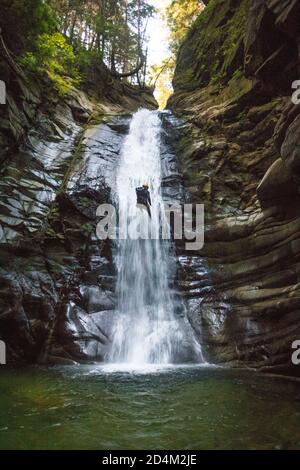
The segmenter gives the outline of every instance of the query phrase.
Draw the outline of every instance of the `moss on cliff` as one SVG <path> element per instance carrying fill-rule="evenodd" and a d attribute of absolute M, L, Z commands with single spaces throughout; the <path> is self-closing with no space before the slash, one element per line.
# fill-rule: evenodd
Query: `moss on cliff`
<path fill-rule="evenodd" d="M 206 86 L 209 82 L 226 84 L 238 67 L 244 54 L 243 43 L 243 33 L 245 29 L 246 16 L 249 4 L 248 0 L 237 1 L 235 0 L 212 0 L 202 14 L 199 16 L 180 50 L 177 65 L 174 82 L 175 89 L 193 90 L 199 86 Z M 243 70 L 240 68 L 240 74 L 243 75 Z"/>

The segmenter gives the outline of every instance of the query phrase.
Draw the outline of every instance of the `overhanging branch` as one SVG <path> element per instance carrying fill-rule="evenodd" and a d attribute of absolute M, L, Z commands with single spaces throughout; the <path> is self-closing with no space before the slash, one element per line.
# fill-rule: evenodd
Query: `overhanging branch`
<path fill-rule="evenodd" d="M 112 75 L 116 78 L 127 78 L 137 74 L 143 67 L 145 64 L 145 60 L 146 60 L 144 55 L 140 55 L 140 60 L 138 64 L 132 71 L 123 73 L 120 73 L 116 71 L 111 71 Z"/>

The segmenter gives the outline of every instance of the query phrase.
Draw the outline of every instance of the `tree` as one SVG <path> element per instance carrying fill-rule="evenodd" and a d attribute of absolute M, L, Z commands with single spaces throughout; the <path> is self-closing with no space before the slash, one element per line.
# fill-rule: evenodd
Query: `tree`
<path fill-rule="evenodd" d="M 57 0 L 50 0 L 50 4 L 56 12 L 59 19 L 60 32 L 65 35 L 74 48 L 86 62 L 88 53 L 94 60 L 96 53 L 111 70 L 114 76 L 121 78 L 135 77 L 139 82 L 139 74 L 145 65 L 146 57 L 146 43 L 145 32 L 148 19 L 154 14 L 154 8 L 145 0 Z"/>
<path fill-rule="evenodd" d="M 17 55 L 20 55 L 30 49 L 34 44 L 37 38 L 41 34 L 55 32 L 57 25 L 57 21 L 55 13 L 47 2 L 40 0 L 1 0 L 1 9 L 0 26 L 5 43 L 10 51 Z"/>
<path fill-rule="evenodd" d="M 174 72 L 175 66 L 175 56 L 171 56 L 164 60 L 161 64 L 152 66 L 149 75 L 151 85 L 155 90 L 155 95 L 161 109 L 163 109 L 166 107 L 168 99 L 173 91 L 172 84 L 172 80 Z"/>
<path fill-rule="evenodd" d="M 170 57 L 163 61 L 161 64 L 154 66 L 150 72 L 150 85 L 156 88 L 157 98 L 161 107 L 165 107 L 168 99 L 172 92 L 172 79 L 174 72 L 178 50 L 191 26 L 198 16 L 204 9 L 204 2 L 197 0 L 172 0 L 166 8 L 161 13 L 170 31 Z"/>
<path fill-rule="evenodd" d="M 20 62 L 33 72 L 46 75 L 50 78 L 59 94 L 64 95 L 68 93 L 71 87 L 79 83 L 80 78 L 75 61 L 75 55 L 72 46 L 68 44 L 65 37 L 60 33 L 57 32 L 53 34 L 43 34 L 38 36 L 35 53 L 29 52 L 25 54 Z"/>
<path fill-rule="evenodd" d="M 188 31 L 190 27 L 204 8 L 203 2 L 198 0 L 172 0 L 169 6 L 165 9 L 164 16 L 170 30 L 170 34 L 171 50 L 176 54 Z"/>

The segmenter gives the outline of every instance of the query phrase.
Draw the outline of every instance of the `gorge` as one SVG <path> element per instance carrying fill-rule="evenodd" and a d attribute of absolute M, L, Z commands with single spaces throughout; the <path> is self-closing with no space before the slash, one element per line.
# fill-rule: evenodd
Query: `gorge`
<path fill-rule="evenodd" d="M 91 69 L 82 87 L 73 86 L 63 97 L 43 78 L 26 73 L 6 48 L 7 39 L 1 35 L 1 71 L 7 87 L 6 105 L 0 105 L 0 340 L 6 343 L 7 366 L 1 368 L 0 388 L 6 393 L 0 408 L 0 448 L 58 448 L 97 449 L 150 448 L 296 448 L 300 447 L 299 424 L 299 365 L 292 364 L 293 343 L 300 339 L 300 218 L 299 173 L 300 105 L 292 102 L 293 83 L 299 79 L 300 29 L 300 2 L 296 0 L 210 0 L 190 28 L 178 51 L 171 95 L 165 110 L 159 111 L 153 90 L 139 83 L 133 85 L 102 63 Z M 149 214 L 136 207 L 136 187 L 148 182 L 152 198 L 151 227 L 159 235 L 163 203 L 205 204 L 205 245 L 201 251 L 189 251 L 181 240 L 99 240 L 96 232 L 99 204 L 116 204 L 127 227 L 134 216 L 147 226 Z M 22 435 L 22 416 L 27 416 L 28 438 Z M 36 438 L 40 418 L 43 432 Z"/>
<path fill-rule="evenodd" d="M 299 2 L 286 2 L 291 6 L 276 2 L 227 0 L 220 2 L 212 1 L 195 23 L 180 50 L 174 80 L 175 92 L 168 105 L 181 120 L 166 114 L 163 118 L 164 131 L 161 154 L 164 171 L 163 189 L 167 196 L 183 191 L 174 155 L 179 163 L 186 192 L 185 201 L 206 203 L 206 244 L 199 256 L 188 257 L 177 247 L 179 264 L 178 283 L 187 301 L 188 317 L 210 362 L 297 373 L 290 360 L 292 343 L 299 338 L 298 305 L 298 241 L 297 131 L 298 107 L 291 102 L 291 83 L 297 79 L 297 26 L 294 21 Z M 83 93 L 73 93 L 66 102 L 48 103 L 53 110 L 50 115 L 42 109 L 41 91 L 12 71 L 8 88 L 8 112 L 15 142 L 26 132 L 26 143 L 16 152 L 5 126 L 3 130 L 1 193 L 1 267 L 2 335 L 7 344 L 9 361 L 52 362 L 96 358 L 107 339 L 105 329 L 114 308 L 113 294 L 115 279 L 111 247 L 98 245 L 93 230 L 97 204 L 109 201 L 120 150 L 129 126 L 128 112 L 141 106 L 155 107 L 155 100 L 115 81 L 115 91 L 95 106 Z M 276 38 L 265 51 L 265 29 Z M 101 87 L 108 93 L 110 79 L 105 73 Z M 40 123 L 26 131 L 34 114 Z M 7 157 L 8 152 L 14 152 L 14 158 Z M 279 70 L 275 80 L 270 77 Z"/>

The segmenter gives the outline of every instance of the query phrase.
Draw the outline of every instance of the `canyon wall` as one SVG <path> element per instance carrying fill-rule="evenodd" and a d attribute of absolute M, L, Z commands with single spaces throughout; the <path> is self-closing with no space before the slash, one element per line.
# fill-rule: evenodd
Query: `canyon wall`
<path fill-rule="evenodd" d="M 213 362 L 257 369 L 298 374 L 298 369 L 291 364 L 292 342 L 300 337 L 300 200 L 299 196 L 300 140 L 300 106 L 292 103 L 292 82 L 300 78 L 299 62 L 300 46 L 300 1 L 294 0 L 210 0 L 207 7 L 194 24 L 179 52 L 174 80 L 174 94 L 167 105 L 182 121 L 176 141 L 177 155 L 183 172 L 188 201 L 204 203 L 206 210 L 206 242 L 203 251 L 192 256 L 181 253 L 181 265 L 180 284 L 188 303 L 190 321 L 201 339 L 207 359 Z"/>

